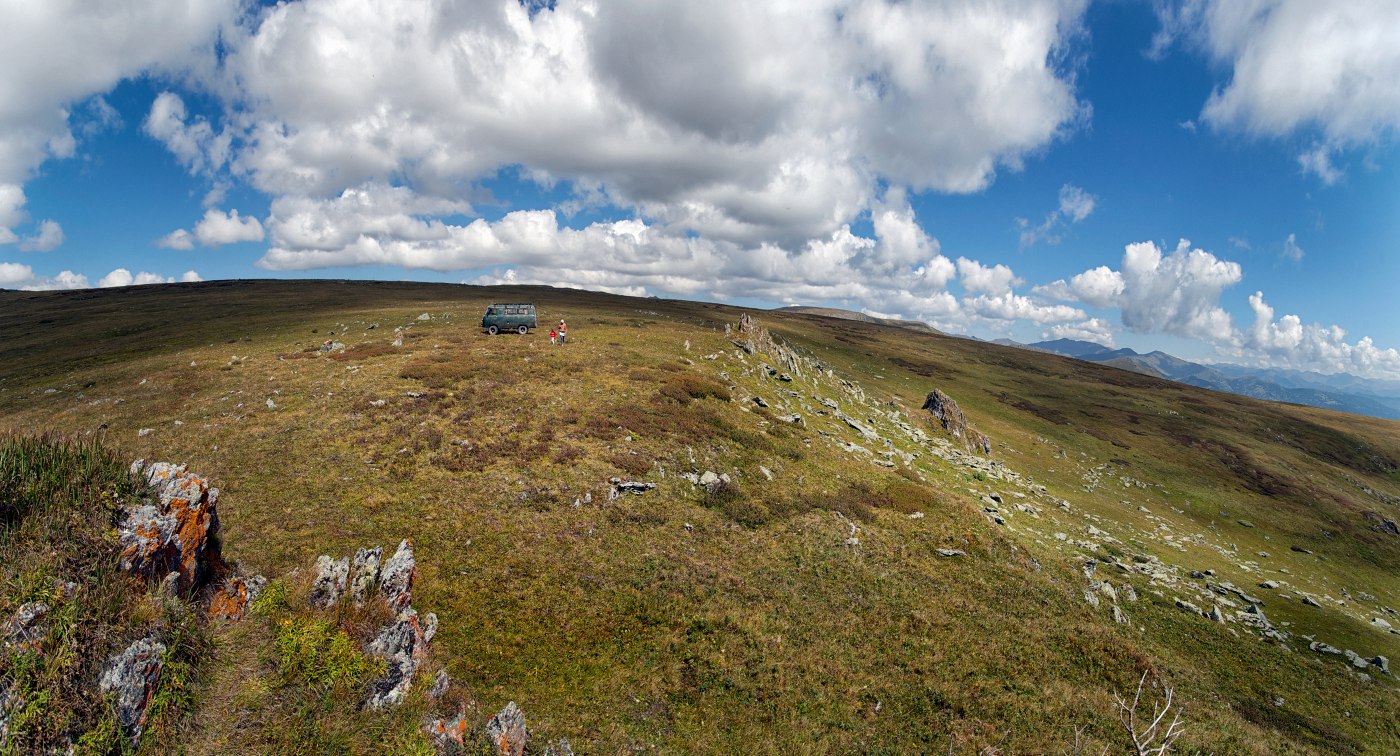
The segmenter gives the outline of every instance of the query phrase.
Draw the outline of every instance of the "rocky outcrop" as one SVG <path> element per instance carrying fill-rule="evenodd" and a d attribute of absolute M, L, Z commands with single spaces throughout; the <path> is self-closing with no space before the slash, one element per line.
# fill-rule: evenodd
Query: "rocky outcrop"
<path fill-rule="evenodd" d="M 927 394 L 923 409 L 928 410 L 946 432 L 960 440 L 967 450 L 975 453 L 990 454 L 991 442 L 989 437 L 970 426 L 964 414 L 956 402 L 940 390 L 935 389 Z"/>
<path fill-rule="evenodd" d="M 124 733 L 134 745 L 140 740 L 141 733 L 147 723 L 148 707 L 158 687 L 166 646 L 151 636 L 136 640 L 125 650 L 109 659 L 100 680 L 99 687 L 102 693 L 113 696 L 116 717 Z"/>
<path fill-rule="evenodd" d="M 495 715 L 488 721 L 486 729 L 487 736 L 496 754 L 500 756 L 522 756 L 528 740 L 525 716 L 515 702 L 511 700 L 502 711 Z"/>
<path fill-rule="evenodd" d="M 206 477 L 189 473 L 185 466 L 164 462 L 147 463 L 138 459 L 131 467 L 132 474 L 150 487 L 151 496 L 144 499 L 141 505 L 127 509 L 118 532 L 121 549 L 121 567 L 128 572 L 159 581 L 175 571 L 179 573 L 175 587 L 183 595 L 221 575 L 224 569 L 217 538 L 218 526 L 217 503 L 220 491 L 209 486 Z"/>
<path fill-rule="evenodd" d="M 366 600 L 374 591 L 380 579 L 383 549 L 377 546 L 371 549 L 359 548 L 351 561 L 348 587 L 351 599 L 357 606 L 362 606 Z"/>
<path fill-rule="evenodd" d="M 386 675 L 372 684 L 371 691 L 367 704 L 370 708 L 378 709 L 396 705 L 402 702 L 411 684 L 415 673 L 427 658 L 429 637 L 416 611 L 408 606 L 390 624 L 385 626 L 365 650 L 368 654 L 385 660 L 387 667 Z M 436 618 L 432 617 L 432 628 L 436 628 Z"/>
<path fill-rule="evenodd" d="M 330 556 L 320 555 L 316 563 L 317 575 L 313 582 L 311 594 L 311 601 L 314 606 L 327 607 L 336 604 L 346 589 L 349 571 L 349 558 L 334 560 Z"/>
<path fill-rule="evenodd" d="M 417 572 L 411 542 L 405 538 L 399 545 L 393 556 L 382 565 L 379 581 L 379 591 L 392 608 L 399 610 L 407 608 L 411 601 L 411 591 Z"/>

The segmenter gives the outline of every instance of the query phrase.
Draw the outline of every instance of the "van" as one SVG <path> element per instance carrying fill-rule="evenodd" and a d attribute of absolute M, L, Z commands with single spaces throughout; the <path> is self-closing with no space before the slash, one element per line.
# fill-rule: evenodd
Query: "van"
<path fill-rule="evenodd" d="M 490 335 L 495 335 L 504 330 L 514 330 L 523 335 L 527 334 L 530 329 L 537 327 L 536 308 L 534 304 L 526 303 L 498 303 L 489 306 L 482 320 L 482 326 Z"/>

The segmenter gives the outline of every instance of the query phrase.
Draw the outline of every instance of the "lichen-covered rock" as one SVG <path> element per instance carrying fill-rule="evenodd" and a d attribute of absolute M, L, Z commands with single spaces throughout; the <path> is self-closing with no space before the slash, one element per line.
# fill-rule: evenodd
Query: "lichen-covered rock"
<path fill-rule="evenodd" d="M 224 568 L 217 538 L 219 525 L 217 511 L 218 489 L 209 487 L 207 478 L 189 473 L 185 466 L 162 462 L 148 464 L 138 459 L 131 467 L 132 473 L 149 487 L 155 498 L 128 509 L 119 528 L 122 569 L 160 581 L 173 572 L 181 573 L 175 584 L 179 592 L 186 594 L 222 573 Z"/>
<path fill-rule="evenodd" d="M 380 593 L 393 609 L 399 610 L 407 608 L 411 602 L 411 592 L 416 573 L 416 564 L 410 540 L 405 538 L 399 545 L 393 556 L 382 564 L 379 582 Z"/>
<path fill-rule="evenodd" d="M 438 719 L 431 720 L 427 726 L 427 732 L 440 753 L 461 752 L 465 746 L 465 738 L 470 729 L 469 722 L 464 708 L 458 712 L 456 717 L 450 720 Z"/>
<path fill-rule="evenodd" d="M 236 576 L 226 580 L 213 591 L 209 603 L 209 614 L 211 618 L 231 621 L 237 621 L 245 616 L 251 603 L 255 600 L 267 583 L 267 579 L 260 575 L 249 577 Z"/>
<path fill-rule="evenodd" d="M 502 711 L 492 717 L 487 723 L 486 732 L 492 746 L 499 756 L 522 756 L 528 740 L 525 716 L 515 702 L 511 700 Z"/>
<path fill-rule="evenodd" d="M 13 712 L 20 707 L 21 701 L 18 695 L 14 690 L 14 682 L 6 680 L 0 688 L 0 749 L 8 748 L 9 740 L 10 724 Z"/>
<path fill-rule="evenodd" d="M 42 653 L 43 645 L 49 631 L 48 616 L 51 610 L 50 606 L 43 602 L 29 602 L 20 606 L 10 620 L 6 623 L 4 631 L 4 646 L 6 650 L 23 652 L 30 651 Z"/>
<path fill-rule="evenodd" d="M 429 691 L 429 697 L 435 699 L 440 698 L 446 694 L 450 684 L 450 680 L 448 675 L 446 669 L 440 668 L 434 677 L 434 682 Z"/>
<path fill-rule="evenodd" d="M 357 549 L 350 566 L 349 593 L 356 606 L 362 606 L 375 590 L 380 578 L 380 571 L 383 552 L 383 548 L 377 546 L 371 549 L 361 548 Z"/>
<path fill-rule="evenodd" d="M 315 606 L 324 607 L 330 606 L 337 602 L 346 589 L 349 570 L 349 561 L 347 557 L 335 560 L 328 556 L 322 555 L 317 558 L 317 575 L 313 582 L 311 596 L 311 601 Z"/>
<path fill-rule="evenodd" d="M 948 433 L 963 442 L 964 447 L 970 451 L 979 451 L 984 454 L 990 454 L 990 438 L 970 426 L 964 414 L 955 401 L 940 390 L 935 389 L 927 394 L 923 409 L 928 410 Z"/>
<path fill-rule="evenodd" d="M 366 649 L 368 654 L 384 659 L 387 663 L 386 675 L 373 683 L 367 705 L 375 709 L 400 704 L 411 685 L 413 676 L 427 656 L 427 642 L 422 625 L 416 611 L 410 607 L 405 609 L 370 642 Z"/>
<path fill-rule="evenodd" d="M 109 659 L 101 677 L 99 685 L 101 692 L 113 696 L 118 723 L 134 745 L 139 739 L 147 720 L 148 707 L 158 685 L 166 646 L 151 637 L 145 637 L 134 642 L 125 650 Z"/>

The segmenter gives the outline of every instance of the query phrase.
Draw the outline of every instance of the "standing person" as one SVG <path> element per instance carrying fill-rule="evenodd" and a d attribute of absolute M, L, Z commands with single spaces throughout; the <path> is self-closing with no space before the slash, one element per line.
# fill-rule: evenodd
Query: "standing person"
<path fill-rule="evenodd" d="M 555 330 L 551 330 L 549 334 L 551 345 L 553 346 L 557 344 L 557 337 L 558 335 Z"/>
<path fill-rule="evenodd" d="M 559 343 L 563 345 L 566 341 L 566 329 L 567 329 L 565 321 L 562 318 L 559 322 L 557 332 L 558 330 Z"/>

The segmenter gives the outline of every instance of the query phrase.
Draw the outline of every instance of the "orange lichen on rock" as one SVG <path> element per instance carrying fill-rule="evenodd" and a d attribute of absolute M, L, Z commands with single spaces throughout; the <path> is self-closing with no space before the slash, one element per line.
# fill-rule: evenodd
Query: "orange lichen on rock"
<path fill-rule="evenodd" d="M 267 581 L 261 576 L 246 578 L 240 576 L 228 578 L 212 590 L 208 606 L 208 613 L 211 618 L 229 621 L 241 620 L 246 614 L 252 601 L 257 598 Z"/>

